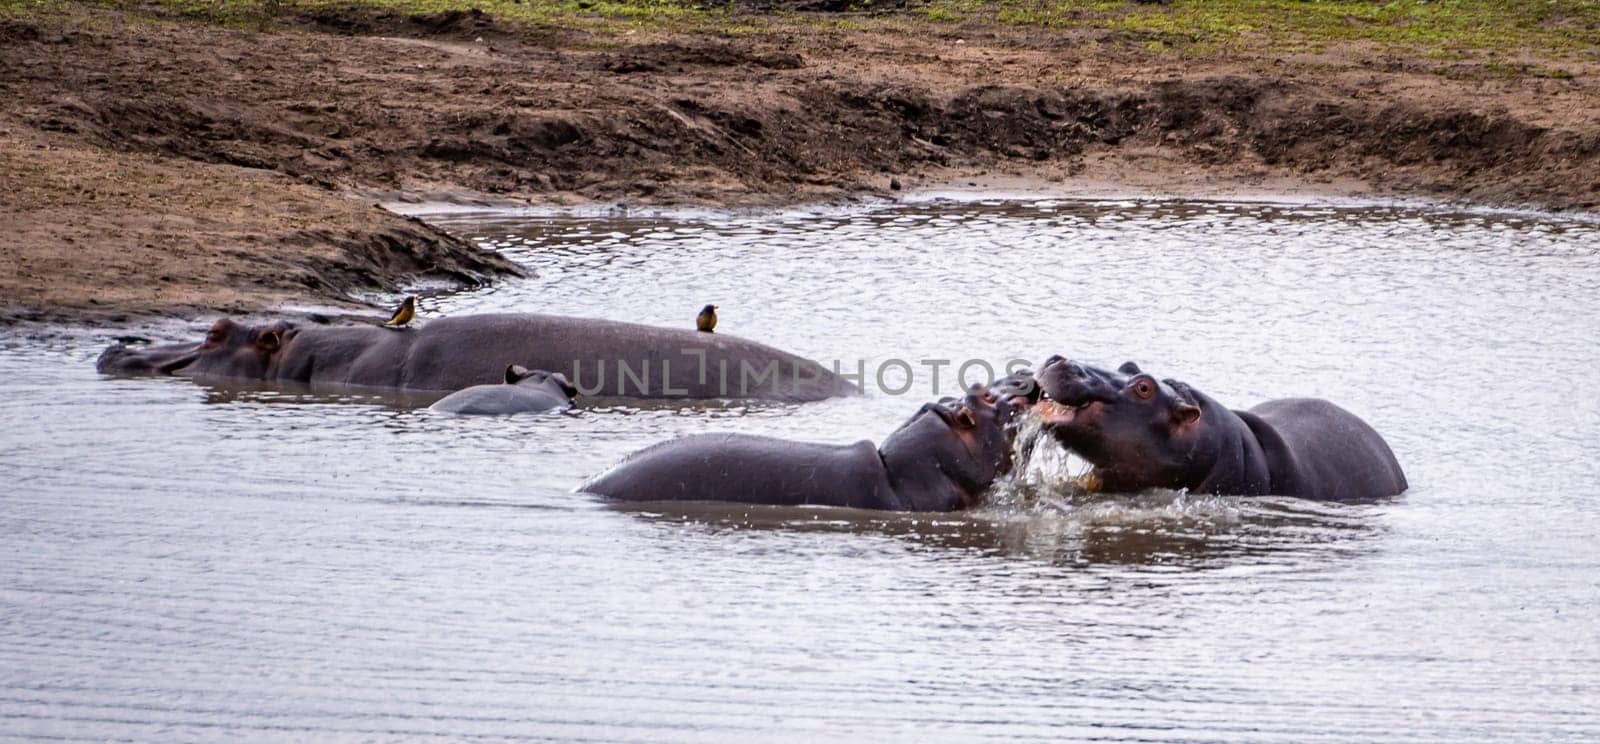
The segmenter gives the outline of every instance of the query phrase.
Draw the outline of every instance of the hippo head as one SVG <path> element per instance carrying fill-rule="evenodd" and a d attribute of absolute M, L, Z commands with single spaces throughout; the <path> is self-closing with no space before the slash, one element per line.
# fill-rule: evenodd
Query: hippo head
<path fill-rule="evenodd" d="M 570 400 L 576 399 L 578 390 L 563 373 L 541 370 L 529 370 L 521 365 L 511 364 L 505 369 L 504 384 L 545 388 L 555 393 L 563 395 Z"/>
<path fill-rule="evenodd" d="M 1037 373 L 1043 397 L 1033 409 L 1046 427 L 1064 446 L 1086 459 L 1094 469 L 1082 479 L 1086 489 L 1104 491 L 1135 491 L 1153 487 L 1180 488 L 1203 478 L 1213 460 L 1208 451 L 1214 449 L 1208 399 L 1175 380 L 1158 380 L 1129 361 L 1113 372 L 1052 356 Z"/>
<path fill-rule="evenodd" d="M 1041 397 L 1042 391 L 1032 371 L 1027 369 L 1020 369 L 995 381 L 989 389 L 1003 400 L 1009 401 L 1014 408 L 1025 410 L 1037 403 Z"/>
<path fill-rule="evenodd" d="M 275 356 L 296 331 L 294 324 L 281 321 L 262 327 L 246 327 L 224 317 L 215 322 L 201 343 L 138 347 L 119 345 L 108 348 L 97 360 L 97 370 L 107 374 L 178 374 L 196 377 L 260 379 L 265 378 Z"/>
<path fill-rule="evenodd" d="M 1011 447 L 1015 429 L 1014 424 L 1026 408 L 1025 399 L 1002 395 L 982 386 L 974 386 L 965 397 L 959 398 L 948 397 L 925 405 L 908 421 L 886 438 L 879 448 L 885 466 L 898 481 L 938 481 L 952 485 L 961 492 L 961 503 L 969 503 L 1011 467 Z"/>

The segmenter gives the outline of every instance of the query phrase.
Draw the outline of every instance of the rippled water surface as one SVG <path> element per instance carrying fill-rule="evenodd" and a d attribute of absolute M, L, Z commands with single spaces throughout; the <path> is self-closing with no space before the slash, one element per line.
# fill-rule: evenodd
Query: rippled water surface
<path fill-rule="evenodd" d="M 873 209 L 587 217 L 459 215 L 445 224 L 524 263 L 534 275 L 483 290 L 426 297 L 422 316 L 508 310 L 577 314 L 688 327 L 702 303 L 722 305 L 720 330 L 868 372 L 868 396 L 800 406 L 599 407 L 544 418 L 458 419 L 360 396 L 345 399 L 199 386 L 182 379 L 100 379 L 91 367 L 109 332 L 9 332 L 0 347 L 0 737 L 91 739 L 835 741 L 1593 741 L 1600 737 L 1600 397 L 1592 392 L 1600 355 L 1600 226 L 1555 218 L 1395 208 L 1111 202 L 917 204 Z M 938 387 L 954 393 L 953 367 L 965 360 L 1039 359 L 1055 351 L 1112 366 L 1128 358 L 1240 408 L 1289 394 L 1326 396 L 1363 416 L 1390 440 L 1413 486 L 1393 502 L 1358 507 L 1155 493 L 1093 501 L 1058 485 L 1075 463 L 1046 447 L 976 514 L 892 516 L 822 510 L 611 508 L 571 489 L 634 449 L 687 431 L 734 430 L 825 441 L 878 440 L 935 393 L 925 359 L 948 360 Z M 892 358 L 916 364 L 910 381 L 892 370 L 882 391 L 874 373 Z M 203 322 L 157 333 L 199 337 Z"/>

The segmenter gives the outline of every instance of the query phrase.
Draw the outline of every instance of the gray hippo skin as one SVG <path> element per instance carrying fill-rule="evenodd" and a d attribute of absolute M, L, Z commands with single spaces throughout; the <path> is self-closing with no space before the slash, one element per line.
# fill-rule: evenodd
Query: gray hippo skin
<path fill-rule="evenodd" d="M 1247 411 L 1230 410 L 1194 388 L 1175 380 L 1158 380 L 1129 362 L 1113 372 L 1054 357 L 1041 366 L 1037 378 L 1044 396 L 1033 409 L 1056 439 L 1094 466 L 1084 483 L 1093 490 L 1123 492 L 1155 488 L 1187 489 L 1196 493 L 1235 495 L 1279 495 L 1338 502 L 1368 501 L 1401 494 L 1409 486 L 1398 462 L 1384 439 L 1361 419 L 1330 402 L 1306 397 L 1267 401 Z"/>
<path fill-rule="evenodd" d="M 750 399 L 803 402 L 856 393 L 855 387 L 815 363 L 771 347 L 734 336 L 595 319 L 535 314 L 487 314 L 434 319 L 419 327 L 398 330 L 372 326 L 320 326 L 281 321 L 261 326 L 246 326 L 225 318 L 215 322 L 202 343 L 144 347 L 112 346 L 100 355 L 96 368 L 106 374 L 179 374 L 206 381 L 242 380 L 419 392 L 449 392 L 500 381 L 507 362 L 565 374 L 582 395 L 625 398 Z"/>
<path fill-rule="evenodd" d="M 621 501 L 713 501 L 774 505 L 821 505 L 897 511 L 951 511 L 970 507 L 1010 464 L 1014 422 L 1029 404 L 1025 397 L 1003 397 L 979 386 L 962 399 L 950 398 L 926 405 L 876 447 L 868 440 L 846 445 L 801 442 L 735 433 L 691 435 L 643 449 L 577 489 Z"/>
<path fill-rule="evenodd" d="M 503 384 L 474 386 L 454 392 L 430 406 L 431 410 L 467 415 L 509 415 L 521 413 L 540 413 L 565 410 L 571 407 L 577 392 L 564 375 L 540 370 L 531 370 L 514 364 L 507 367 Z"/>

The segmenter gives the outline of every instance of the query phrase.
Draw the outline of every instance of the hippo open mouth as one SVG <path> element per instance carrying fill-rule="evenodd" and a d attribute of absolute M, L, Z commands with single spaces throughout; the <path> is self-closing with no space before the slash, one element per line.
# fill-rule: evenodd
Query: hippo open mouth
<path fill-rule="evenodd" d="M 1046 424 L 1057 426 L 1064 426 L 1072 423 L 1095 401 L 1085 401 L 1075 405 L 1064 403 L 1045 397 L 1032 408 Z"/>
<path fill-rule="evenodd" d="M 1089 492 L 1101 491 L 1108 482 L 1117 480 L 1115 458 L 1108 458 L 1102 444 L 1106 416 L 1124 407 L 1121 402 L 1127 374 L 1122 370 L 1114 373 L 1054 356 L 1039 371 L 1040 392 L 1039 400 L 1032 410 L 1045 426 L 1059 441 L 1086 461 L 1090 467 L 1076 478 L 1080 487 Z"/>
<path fill-rule="evenodd" d="M 1089 427 L 1092 416 L 1101 405 L 1101 401 L 1093 399 L 1084 399 L 1074 405 L 1050 399 L 1046 394 L 1032 409 L 1047 428 L 1057 431 L 1060 439 L 1060 432 L 1070 431 L 1080 419 L 1084 419 L 1084 425 Z M 1084 492 L 1094 493 L 1102 491 L 1105 481 L 1105 469 L 1079 450 L 1078 455 L 1084 458 L 1087 468 L 1072 478 Z"/>
<path fill-rule="evenodd" d="M 1067 426 L 1081 419 L 1098 404 L 1116 402 L 1120 386 L 1104 372 L 1075 363 L 1054 355 L 1039 372 L 1039 402 L 1033 407 L 1049 426 Z"/>
<path fill-rule="evenodd" d="M 1056 389 L 1054 396 L 1048 388 L 1041 391 L 1039 402 L 1033 406 L 1033 410 L 1048 424 L 1056 426 L 1064 426 L 1072 424 L 1098 404 L 1110 402 L 1113 398 L 1086 385 L 1078 384 L 1068 384 Z"/>

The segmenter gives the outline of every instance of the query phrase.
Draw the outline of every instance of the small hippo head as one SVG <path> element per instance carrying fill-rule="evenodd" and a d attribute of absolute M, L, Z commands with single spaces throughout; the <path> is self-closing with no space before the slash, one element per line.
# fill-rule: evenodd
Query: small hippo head
<path fill-rule="evenodd" d="M 1112 372 L 1053 356 L 1040 368 L 1038 379 L 1043 396 L 1033 410 L 1059 442 L 1088 461 L 1094 469 L 1082 479 L 1086 489 L 1104 491 L 1135 491 L 1153 487 L 1178 488 L 1201 479 L 1209 468 L 1211 443 L 1208 399 L 1177 380 L 1157 380 L 1130 361 Z"/>
<path fill-rule="evenodd" d="M 530 370 L 520 365 L 512 364 L 505 369 L 504 384 L 546 388 L 552 392 L 565 396 L 569 400 L 575 400 L 578 395 L 578 390 L 563 373 L 541 370 Z"/>
<path fill-rule="evenodd" d="M 214 323 L 201 343 L 140 347 L 117 345 L 109 348 L 97 359 L 97 370 L 107 374 L 178 374 L 196 377 L 256 379 L 264 378 L 281 348 L 296 333 L 294 324 L 280 321 L 263 327 L 246 327 L 224 317 Z"/>
<path fill-rule="evenodd" d="M 1015 422 L 1026 408 L 1023 398 L 1002 395 L 982 386 L 974 386 L 964 398 L 943 398 L 939 402 L 926 404 L 913 417 L 885 439 L 878 449 L 887 469 L 896 481 L 915 483 L 921 488 L 955 487 L 961 505 L 968 505 L 1011 467 L 1011 448 Z"/>
<path fill-rule="evenodd" d="M 1008 401 L 1013 407 L 1022 410 L 1028 409 L 1040 400 L 1042 392 L 1032 370 L 1020 369 L 995 381 L 988 389 L 1002 400 Z"/>

